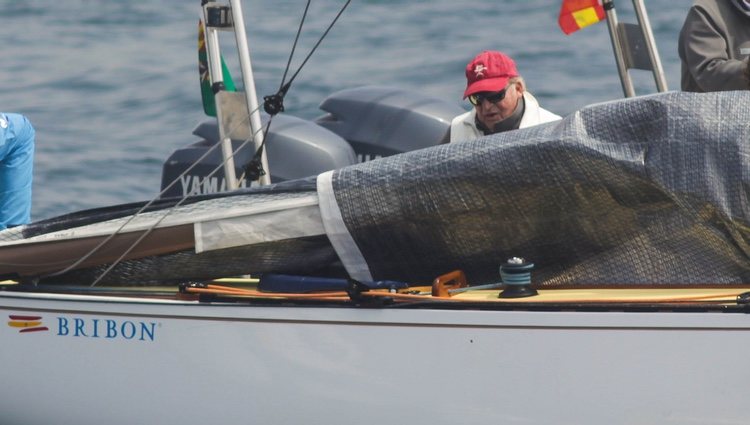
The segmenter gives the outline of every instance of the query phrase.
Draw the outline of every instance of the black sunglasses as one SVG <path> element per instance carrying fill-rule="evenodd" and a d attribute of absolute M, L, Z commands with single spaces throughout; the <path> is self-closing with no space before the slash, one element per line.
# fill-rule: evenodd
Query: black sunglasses
<path fill-rule="evenodd" d="M 470 95 L 468 98 L 471 104 L 475 106 L 480 105 L 485 100 L 493 104 L 502 101 L 505 97 L 507 88 L 497 92 L 482 92 Z"/>

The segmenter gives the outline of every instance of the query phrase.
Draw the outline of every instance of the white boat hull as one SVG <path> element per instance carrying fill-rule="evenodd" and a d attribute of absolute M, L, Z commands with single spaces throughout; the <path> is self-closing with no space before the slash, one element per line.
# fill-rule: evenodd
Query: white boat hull
<path fill-rule="evenodd" d="M 0 312 L 7 323 L 0 326 L 0 422 L 17 425 L 158 424 L 394 424 L 584 424 L 747 423 L 748 373 L 744 372 L 750 347 L 750 319 L 747 315 L 713 312 L 601 312 L 502 311 L 256 306 L 42 294 L 0 293 Z M 21 332 L 20 317 L 41 317 L 40 331 Z"/>

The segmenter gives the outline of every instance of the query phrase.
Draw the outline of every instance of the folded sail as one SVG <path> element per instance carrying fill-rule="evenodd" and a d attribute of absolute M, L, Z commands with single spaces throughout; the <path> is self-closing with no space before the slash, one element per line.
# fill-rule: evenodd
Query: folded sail
<path fill-rule="evenodd" d="M 664 284 L 734 284 L 750 281 L 750 210 L 747 206 L 747 189 L 750 185 L 750 92 L 729 92 L 700 94 L 676 92 L 609 102 L 584 108 L 558 122 L 492 135 L 467 143 L 442 145 L 337 170 L 329 178 L 342 225 L 325 225 L 349 231 L 351 244 L 332 242 L 339 253 L 362 253 L 352 258 L 340 257 L 354 278 L 388 279 L 427 283 L 437 275 L 461 268 L 473 284 L 498 281 L 498 265 L 510 257 L 521 256 L 535 263 L 534 281 L 545 286 L 577 285 Z"/>
<path fill-rule="evenodd" d="M 731 285 L 750 282 L 750 216 L 746 188 L 750 186 L 750 92 L 688 93 L 674 92 L 591 105 L 556 122 L 490 136 L 459 144 L 446 144 L 350 166 L 310 179 L 179 201 L 161 200 L 133 220 L 126 218 L 140 206 L 132 204 L 73 214 L 0 232 L 0 277 L 45 277 L 48 283 L 86 284 L 98 278 L 145 230 L 154 229 L 101 282 L 117 284 L 159 283 L 268 272 L 325 276 L 347 275 L 360 280 L 391 280 L 423 284 L 446 272 L 462 268 L 472 285 L 499 281 L 498 266 L 511 257 L 523 257 L 537 264 L 531 280 L 539 286 L 612 285 Z M 114 231 L 116 236 L 99 249 L 92 248 Z M 91 255 L 79 264 L 72 265 L 91 250 Z"/>

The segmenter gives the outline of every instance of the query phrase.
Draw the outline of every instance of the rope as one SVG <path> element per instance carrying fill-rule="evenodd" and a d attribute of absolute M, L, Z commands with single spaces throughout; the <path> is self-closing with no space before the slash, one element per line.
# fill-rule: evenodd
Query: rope
<path fill-rule="evenodd" d="M 253 180 L 255 180 L 266 173 L 262 168 L 262 163 L 261 159 L 270 126 L 274 116 L 285 110 L 283 102 L 284 98 L 292 84 L 303 68 L 336 23 L 340 17 L 350 4 L 352 0 L 347 0 L 294 73 L 290 79 L 286 82 L 286 77 L 290 69 L 292 60 L 307 16 L 311 0 L 307 0 L 306 6 L 299 24 L 295 38 L 283 75 L 279 89 L 275 94 L 269 95 L 264 97 L 264 109 L 270 116 L 268 124 L 264 133 L 263 141 L 256 151 L 253 157 L 244 167 L 243 179 L 246 174 Z"/>
<path fill-rule="evenodd" d="M 358 297 L 381 298 L 389 298 L 397 302 L 441 302 L 483 304 L 525 304 L 566 305 L 576 304 L 585 305 L 609 304 L 648 305 L 666 305 L 670 304 L 683 305 L 737 304 L 737 297 L 746 292 L 746 288 L 738 288 L 735 292 L 693 295 L 656 296 L 640 299 L 614 295 L 608 296 L 571 298 L 549 298 L 507 299 L 497 298 L 495 290 L 486 298 L 439 297 L 428 294 L 416 294 L 405 292 L 399 292 L 395 293 L 384 290 L 371 290 L 358 293 Z M 259 291 L 255 289 L 248 289 L 212 284 L 208 284 L 202 287 L 194 287 L 188 286 L 184 288 L 185 292 L 245 297 L 262 298 L 335 300 L 348 302 L 352 300 L 350 292 L 344 291 L 336 291 L 312 293 L 272 293 Z M 545 294 L 553 294 L 555 290 L 548 290 Z"/>
<path fill-rule="evenodd" d="M 151 206 L 155 202 L 165 193 L 171 189 L 176 183 L 216 149 L 221 144 L 217 143 L 211 147 L 192 164 L 187 168 L 160 192 L 126 220 L 122 225 L 83 256 L 73 263 L 61 270 L 53 273 L 42 275 L 42 277 L 54 277 L 69 272 L 80 265 L 107 244 L 138 216 Z M 190 196 L 186 196 L 179 201 L 165 212 L 163 216 L 159 219 L 145 231 L 143 235 L 139 238 L 90 285 L 93 287 L 104 277 L 129 253 L 159 224 L 170 214 L 173 209 L 183 204 Z M 236 149 L 232 153 L 233 156 L 253 140 L 254 135 L 247 139 Z M 224 160 L 207 175 L 204 180 L 210 177 L 225 165 L 226 160 Z M 238 126 L 247 122 L 247 118 L 237 124 Z"/>
<path fill-rule="evenodd" d="M 96 279 L 90 286 L 96 285 L 134 249 L 174 210 L 185 202 L 190 197 L 188 196 L 182 198 L 174 205 L 165 211 L 165 213 L 154 223 L 135 241 L 103 272 Z M 219 170 L 223 168 L 228 158 L 214 168 L 203 180 L 207 179 Z M 234 157 L 237 153 L 253 139 L 254 135 L 246 140 L 234 151 L 230 157 Z M 198 164 L 203 157 L 194 163 L 175 180 L 177 180 L 193 167 Z M 141 209 L 134 215 L 122 226 L 117 230 L 119 231 L 137 215 L 144 209 Z M 219 142 L 208 151 L 220 145 Z M 112 235 L 107 239 L 110 240 L 115 235 Z M 163 190 L 160 194 L 164 192 Z"/>

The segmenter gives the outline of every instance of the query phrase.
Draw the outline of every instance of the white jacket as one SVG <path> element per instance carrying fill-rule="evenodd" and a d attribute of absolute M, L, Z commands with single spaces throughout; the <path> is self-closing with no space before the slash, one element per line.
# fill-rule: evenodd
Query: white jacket
<path fill-rule="evenodd" d="M 473 107 L 471 110 L 454 118 L 452 121 L 450 131 L 450 142 L 459 142 L 471 140 L 484 136 L 484 133 L 476 127 L 476 111 Z M 561 119 L 561 117 L 545 109 L 541 108 L 537 100 L 528 91 L 524 91 L 523 96 L 525 103 L 525 109 L 519 128 L 524 128 Z"/>

